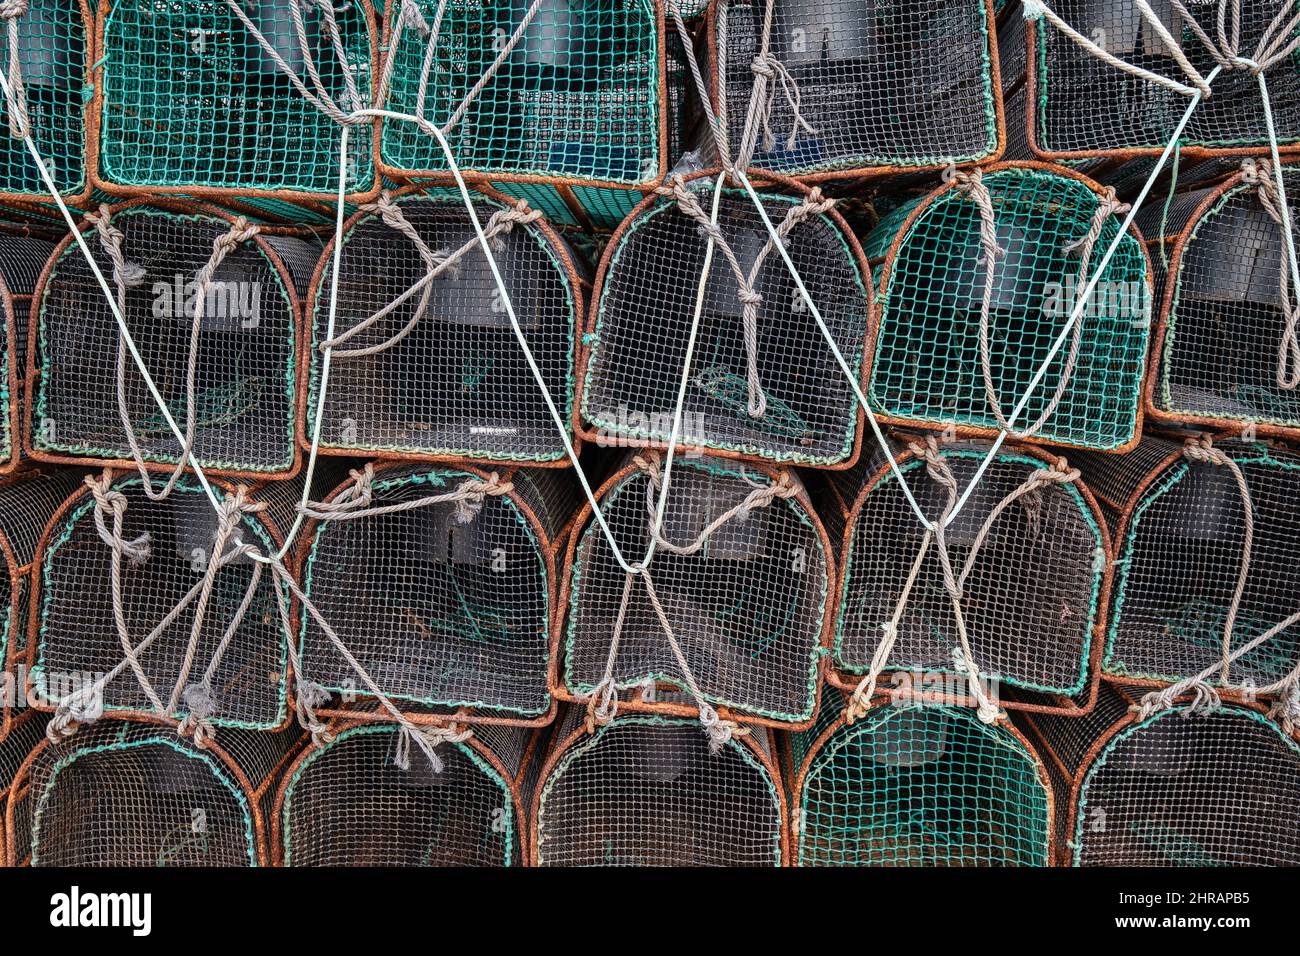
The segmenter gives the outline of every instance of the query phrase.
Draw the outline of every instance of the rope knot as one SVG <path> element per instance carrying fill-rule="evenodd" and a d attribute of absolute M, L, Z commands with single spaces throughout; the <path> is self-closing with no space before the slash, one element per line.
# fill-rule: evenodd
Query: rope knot
<path fill-rule="evenodd" d="M 405 721 L 399 730 L 394 757 L 394 764 L 400 769 L 406 771 L 410 769 L 410 752 L 412 742 L 425 754 L 434 773 L 442 773 L 444 769 L 443 762 L 436 752 L 436 748 L 442 744 L 463 742 L 471 736 L 471 730 L 457 728 L 454 724 L 443 727 L 434 727 L 422 728 Z"/>
<path fill-rule="evenodd" d="M 619 701 L 616 683 L 612 675 L 606 675 L 594 688 L 586 702 L 586 728 L 588 733 L 594 733 L 597 726 L 605 726 L 617 716 Z"/>
<path fill-rule="evenodd" d="M 733 721 L 721 718 L 715 708 L 706 702 L 701 701 L 699 709 L 699 721 L 709 740 L 710 753 L 715 755 L 721 752 L 724 746 L 734 738 L 746 735 L 750 732 L 748 728 L 741 727 Z"/>
<path fill-rule="evenodd" d="M 520 199 L 508 208 L 496 211 L 489 219 L 484 231 L 490 242 L 494 251 L 499 253 L 505 251 L 504 235 L 511 233 L 516 225 L 524 225 L 532 223 L 540 219 L 542 215 L 540 211 L 531 209 L 525 200 Z"/>
<path fill-rule="evenodd" d="M 1183 456 L 1194 462 L 1219 466 L 1227 466 L 1232 460 L 1228 455 L 1213 445 L 1213 439 L 1209 436 L 1200 436 L 1187 439 L 1184 446 Z"/>
<path fill-rule="evenodd" d="M 7 20 L 17 19 L 25 15 L 28 11 L 29 7 L 28 0 L 0 0 L 0 19 Z"/>
<path fill-rule="evenodd" d="M 97 532 L 106 545 L 121 557 L 125 557 L 135 566 L 143 565 L 151 558 L 151 537 L 147 531 L 128 541 L 121 537 L 121 525 L 128 507 L 128 500 L 123 492 L 112 487 L 113 477 L 107 468 L 100 477 L 87 476 L 84 481 L 91 492 L 95 502 L 94 520 Z M 114 528 L 110 530 L 105 520 L 107 513 L 112 515 Z"/>
<path fill-rule="evenodd" d="M 481 511 L 486 497 L 508 495 L 513 489 L 513 484 L 509 482 L 501 483 L 498 473 L 492 472 L 486 480 L 478 479 L 469 479 L 463 482 L 457 490 L 458 494 L 455 500 L 456 518 L 459 523 L 466 524 L 473 520 Z"/>

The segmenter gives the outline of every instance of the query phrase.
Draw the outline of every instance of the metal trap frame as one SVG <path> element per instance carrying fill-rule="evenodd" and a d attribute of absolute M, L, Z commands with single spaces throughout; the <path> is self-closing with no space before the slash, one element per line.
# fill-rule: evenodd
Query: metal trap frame
<path fill-rule="evenodd" d="M 284 200 L 329 198 L 338 194 L 341 118 L 371 105 L 370 82 L 379 69 L 374 13 L 368 0 L 358 0 L 335 9 L 331 2 L 286 3 L 281 0 L 257 0 L 248 11 L 235 0 L 183 0 L 158 8 L 144 0 L 99 0 L 90 164 L 92 186 L 109 194 L 130 196 L 172 193 L 195 197 L 258 196 Z M 353 202 L 373 197 L 379 190 L 376 124 L 371 118 L 351 126 L 346 193 Z M 356 86 L 357 102 L 350 102 L 349 85 Z M 231 114 L 223 118 L 218 104 Z M 305 43 L 298 35 L 300 19 Z"/>
<path fill-rule="evenodd" d="M 748 196 L 737 188 L 722 189 L 717 248 L 707 278 L 698 335 L 686 393 L 679 448 L 724 457 L 821 468 L 849 467 L 860 450 L 864 425 L 862 410 L 773 246 Z M 611 237 L 600 263 L 580 355 L 576 431 L 585 441 L 623 447 L 667 447 L 707 250 L 709 172 L 682 179 L 642 202 Z M 780 191 L 764 191 L 762 200 L 847 362 L 865 378 L 874 331 L 872 282 L 856 238 L 831 201 L 791 180 L 782 180 Z"/>
<path fill-rule="evenodd" d="M 589 703 L 601 710 L 697 717 L 702 701 L 716 707 L 724 720 L 783 729 L 807 725 L 817 713 L 823 659 L 835 612 L 835 559 L 833 547 L 802 483 L 792 471 L 718 458 L 676 458 L 660 535 L 652 536 L 662 481 L 663 456 L 650 451 L 617 467 L 595 495 L 623 553 L 642 555 L 654 537 L 656 554 L 641 582 L 621 571 L 588 503 L 576 517 L 565 557 L 559 610 L 555 618 L 553 653 L 564 665 L 555 694 L 559 700 Z"/>
<path fill-rule="evenodd" d="M 319 448 L 321 454 L 439 462 L 464 460 L 505 466 L 568 467 L 570 462 L 510 322 L 459 195 L 441 190 L 430 192 L 399 191 L 357 211 L 344 226 L 334 342 Z M 475 212 L 487 231 L 525 336 L 566 423 L 572 419 L 577 342 L 588 285 L 576 254 L 539 214 L 525 206 L 485 196 L 475 198 Z M 307 385 L 298 396 L 299 443 L 308 451 L 315 432 L 331 300 L 334 241 L 323 253 L 306 300 L 312 334 L 303 336 Z"/>
<path fill-rule="evenodd" d="M 250 481 L 294 477 L 303 460 L 296 442 L 296 392 L 299 386 L 300 294 L 319 258 L 319 250 L 300 238 L 274 234 L 216 207 L 174 200 L 152 201 L 140 199 L 109 207 L 87 217 L 79 226 L 104 276 L 111 283 L 137 346 L 182 429 L 191 428 L 194 455 L 207 472 Z M 24 452 L 37 461 L 176 473 L 188 461 L 132 362 L 110 306 L 73 237 L 68 235 L 49 258 L 35 290 L 26 375 L 31 407 L 24 423 Z M 192 377 L 187 363 L 194 352 Z"/>
<path fill-rule="evenodd" d="M 529 863 L 534 866 L 785 866 L 789 847 L 786 797 L 775 757 L 775 737 L 765 729 L 731 739 L 715 754 L 695 719 L 653 715 L 626 715 L 588 732 L 581 708 L 569 708 L 556 726 L 531 802 Z"/>

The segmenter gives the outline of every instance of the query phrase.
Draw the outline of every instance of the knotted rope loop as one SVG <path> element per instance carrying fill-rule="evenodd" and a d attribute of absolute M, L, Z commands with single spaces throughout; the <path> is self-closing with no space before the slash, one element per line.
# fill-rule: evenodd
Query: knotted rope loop
<path fill-rule="evenodd" d="M 1280 389 L 1291 391 L 1300 387 L 1300 303 L 1294 300 L 1287 242 L 1288 235 L 1293 235 L 1293 225 L 1282 211 L 1284 207 L 1270 163 L 1251 159 L 1242 163 L 1241 172 L 1243 185 L 1254 190 L 1263 209 L 1282 232 L 1280 245 L 1281 259 L 1279 274 L 1279 300 L 1283 318 L 1283 330 L 1278 354 L 1276 381 Z"/>
<path fill-rule="evenodd" d="M 394 765 L 404 771 L 409 771 L 412 742 L 423 751 L 430 761 L 431 768 L 434 773 L 442 773 L 445 765 L 437 753 L 437 748 L 444 744 L 455 744 L 467 741 L 473 734 L 468 728 L 460 728 L 453 724 L 446 726 L 419 727 L 405 724 L 399 727 L 394 756 Z"/>
<path fill-rule="evenodd" d="M 508 496 L 513 490 L 513 483 L 502 481 L 497 473 L 493 472 L 485 479 L 467 478 L 452 490 L 434 495 L 382 505 L 373 505 L 373 471 L 367 468 L 361 472 L 353 472 L 353 484 L 331 503 L 304 502 L 298 510 L 307 517 L 322 521 L 352 520 L 393 514 L 446 503 L 455 504 L 457 522 L 468 523 L 480 512 L 486 498 Z"/>
<path fill-rule="evenodd" d="M 20 20 L 28 11 L 28 0 L 0 0 L 0 20 L 5 21 L 8 65 L 8 81 L 12 94 L 9 104 L 9 128 L 11 136 L 18 139 L 27 139 L 31 134 L 30 121 L 21 58 Z"/>
<path fill-rule="evenodd" d="M 777 142 L 771 128 L 772 115 L 774 111 L 778 86 L 793 114 L 793 120 L 790 132 L 785 143 L 785 149 L 790 152 L 796 148 L 801 127 L 809 136 L 816 136 L 817 130 L 805 120 L 801 113 L 801 93 L 795 78 L 781 60 L 769 51 L 756 53 L 751 63 L 751 70 L 757 78 L 762 79 L 763 87 L 758 114 L 763 134 L 765 150 L 770 152 Z"/>
<path fill-rule="evenodd" d="M 1195 463 L 1225 468 L 1230 472 L 1240 495 L 1244 517 L 1242 556 L 1235 588 L 1226 616 L 1222 644 L 1220 681 L 1227 685 L 1231 658 L 1231 641 L 1248 581 L 1252 560 L 1255 523 L 1255 509 L 1250 489 L 1242 468 L 1232 457 L 1215 447 L 1208 436 L 1190 439 L 1186 442 L 1183 451 L 1184 457 Z"/>
<path fill-rule="evenodd" d="M 647 508 L 649 516 L 648 528 L 658 547 L 676 555 L 685 556 L 697 553 L 705 547 L 710 537 L 722 527 L 734 520 L 746 520 L 753 511 L 766 508 L 778 500 L 787 500 L 797 497 L 801 488 L 791 480 L 789 473 L 783 471 L 774 483 L 754 486 L 743 500 L 714 519 L 688 544 L 676 544 L 665 539 L 659 526 L 657 500 L 662 483 L 659 460 L 653 457 L 638 456 L 633 460 L 636 467 L 647 476 L 646 489 Z"/>
<path fill-rule="evenodd" d="M 113 477 L 110 470 L 105 469 L 99 478 L 88 476 L 83 480 L 95 500 L 93 518 L 97 532 L 106 545 L 120 558 L 124 557 L 137 566 L 142 565 L 148 561 L 151 555 L 151 537 L 147 531 L 128 541 L 109 530 L 105 516 L 111 516 L 115 525 L 119 528 L 128 506 L 128 500 L 124 493 L 112 487 Z"/>
<path fill-rule="evenodd" d="M 1014 501 L 1046 484 L 1076 481 L 1080 474 L 1062 459 L 1030 474 L 1024 483 L 995 506 L 974 540 L 960 576 L 953 569 L 946 538 L 946 527 L 958 499 L 959 489 L 956 478 L 934 435 L 928 435 L 921 441 L 909 442 L 908 449 L 914 457 L 924 462 L 928 477 L 945 491 L 946 502 L 941 515 L 926 530 L 890 620 L 881 625 L 882 634 L 866 674 L 853 691 L 846 709 L 846 720 L 851 723 L 866 714 L 900 633 L 900 624 L 925 561 L 932 547 L 937 551 L 944 584 L 952 606 L 957 629 L 958 645 L 953 651 L 955 669 L 967 677 L 976 701 L 977 716 L 985 723 L 992 723 L 1002 716 L 1001 710 L 983 687 L 980 670 L 975 660 L 966 627 L 962 605 L 964 584 L 996 520 Z"/>
<path fill-rule="evenodd" d="M 125 335 L 119 334 L 116 365 L 116 394 L 119 418 L 146 495 L 150 500 L 161 501 L 170 495 L 179 481 L 195 446 L 198 422 L 197 378 L 198 354 L 209 289 L 221 264 L 244 243 L 254 238 L 259 230 L 242 216 L 234 219 L 229 229 L 214 238 L 211 256 L 195 274 L 194 310 L 187 352 L 185 384 L 186 422 L 183 443 L 177 454 L 175 464 L 160 490 L 155 489 L 127 402 L 126 383 L 128 350 Z M 126 318 L 128 289 L 143 284 L 146 272 L 138 264 L 127 262 L 124 249 L 125 234 L 113 224 L 109 207 L 101 204 L 98 213 L 87 217 L 96 229 L 102 247 L 112 262 L 118 297 L 118 311 Z"/>
<path fill-rule="evenodd" d="M 473 237 L 453 251 L 431 249 L 391 195 L 386 192 L 376 202 L 362 207 L 363 211 L 377 213 L 383 222 L 412 242 L 426 267 L 424 276 L 388 304 L 350 328 L 319 344 L 318 348 L 322 353 L 331 352 L 335 359 L 359 358 L 376 355 L 393 347 L 405 339 L 427 314 L 432 294 L 434 280 L 450 271 L 454 278 L 464 257 L 480 246 L 477 237 Z M 484 234 L 497 253 L 504 251 L 504 241 L 501 237 L 511 232 L 517 225 L 533 223 L 542 216 L 540 211 L 531 209 L 524 200 L 520 200 L 511 206 L 495 211 L 484 226 Z M 376 325 L 418 293 L 420 297 L 410 319 L 390 338 L 371 346 L 345 350 L 339 347 Z"/>

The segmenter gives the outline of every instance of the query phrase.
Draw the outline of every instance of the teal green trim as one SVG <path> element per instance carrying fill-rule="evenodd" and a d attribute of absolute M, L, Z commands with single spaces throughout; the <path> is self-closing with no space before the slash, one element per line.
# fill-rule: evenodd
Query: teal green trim
<path fill-rule="evenodd" d="M 401 728 L 388 725 L 364 725 L 341 732 L 330 741 L 316 748 L 301 762 L 286 783 L 281 817 L 285 866 L 293 866 L 291 814 L 296 788 L 311 767 L 336 746 L 354 737 L 378 735 L 394 737 L 401 732 Z M 503 779 L 496 769 L 473 748 L 462 742 L 454 742 L 449 745 L 469 759 L 502 793 L 504 811 L 503 852 L 502 865 L 508 867 L 516 864 L 513 858 L 516 837 L 519 824 L 516 820 L 514 800 L 509 782 Z M 358 823 L 353 817 L 345 821 L 335 821 L 336 825 L 350 827 Z"/>
<path fill-rule="evenodd" d="M 159 736 L 135 741 L 120 740 L 113 743 L 76 749 L 60 757 L 55 764 L 44 789 L 40 795 L 33 816 L 32 827 L 31 866 L 41 865 L 39 860 L 41 825 L 48 808 L 48 803 L 61 774 L 83 757 L 90 755 L 156 747 L 168 747 L 183 757 L 200 762 L 211 772 L 214 779 L 224 787 L 234 799 L 242 813 L 249 866 L 258 867 L 257 846 L 251 809 L 246 796 L 230 777 L 229 772 L 208 753 L 183 746 L 178 737 Z M 160 859 L 159 866 L 164 866 Z"/>

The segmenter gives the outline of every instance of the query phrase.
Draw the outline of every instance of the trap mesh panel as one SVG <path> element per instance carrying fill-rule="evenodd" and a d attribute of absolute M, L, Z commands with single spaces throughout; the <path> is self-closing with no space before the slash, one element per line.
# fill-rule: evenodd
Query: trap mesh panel
<path fill-rule="evenodd" d="M 986 279 L 978 204 L 953 184 L 888 215 L 870 235 L 864 245 L 868 260 L 884 259 L 881 320 L 870 384 L 871 403 L 887 419 L 930 427 L 948 426 L 985 432 L 999 428 L 981 368 L 979 334 Z M 1039 167 L 1003 166 L 982 176 L 990 194 L 1000 248 L 989 312 L 989 376 L 1003 413 L 1009 417 L 1079 302 L 1087 281 L 1080 282 L 1081 261 L 1070 247 L 1087 236 L 1101 200 L 1085 180 Z M 1049 442 L 1109 450 L 1130 444 L 1136 435 L 1151 310 L 1150 276 L 1144 250 L 1135 231 L 1122 241 L 1083 309 L 1077 358 L 1071 369 L 1069 336 L 1015 424 L 1020 431 L 1040 420 L 1060 388 L 1062 399 L 1034 437 Z M 1104 223 L 1093 251 L 1089 277 L 1118 232 L 1122 217 L 1113 214 Z"/>
<path fill-rule="evenodd" d="M 295 403 L 297 292 L 319 258 L 319 250 L 293 238 L 261 237 L 241 243 L 216 269 L 206 297 L 198 345 L 195 385 L 195 456 L 205 470 L 281 476 L 295 467 Z M 47 461 L 132 461 L 118 401 L 118 357 L 120 333 L 106 297 L 79 248 L 69 238 L 52 261 L 37 292 L 36 360 L 31 431 L 32 455 Z M 141 269 L 140 283 L 127 287 L 125 319 L 154 380 L 182 432 L 186 430 L 186 376 L 199 272 L 212 258 L 214 240 L 230 232 L 231 223 L 203 207 L 131 205 L 112 212 L 112 225 L 124 234 L 122 246 L 129 270 Z M 129 354 L 125 358 L 125 403 L 146 462 L 174 465 L 181 449 Z M 102 272 L 116 293 L 112 262 L 91 225 L 85 238 Z"/>
<path fill-rule="evenodd" d="M 341 126 L 301 95 L 271 53 L 232 9 L 237 0 L 123 0 L 111 3 L 104 1 L 100 21 L 102 67 L 95 100 L 99 115 L 99 178 L 111 188 L 139 191 L 271 191 L 289 194 L 335 194 L 338 190 Z M 344 114 L 369 103 L 372 47 L 369 6 L 360 2 L 339 5 L 335 11 L 339 33 L 361 102 L 349 103 L 344 69 L 318 3 L 289 4 L 279 0 L 240 0 L 240 8 L 278 56 L 318 98 L 322 88 Z M 345 188 L 352 194 L 371 192 L 376 180 L 371 126 L 351 126 Z M 295 32 L 293 8 L 302 9 L 307 37 L 306 51 Z"/>
<path fill-rule="evenodd" d="M 1103 659 L 1105 674 L 1142 681 L 1174 681 L 1194 675 L 1222 661 L 1225 628 L 1243 563 L 1246 522 L 1245 502 L 1228 467 L 1186 459 L 1177 444 L 1149 438 L 1125 456 L 1075 456 L 1087 482 L 1108 505 L 1108 522 L 1116 531 L 1117 573 Z M 1300 589 L 1300 563 L 1296 559 L 1296 542 L 1300 537 L 1300 458 L 1294 452 L 1253 443 L 1223 442 L 1215 446 L 1233 459 L 1244 474 L 1253 504 L 1254 525 L 1248 576 L 1229 644 L 1234 651 L 1295 613 Z M 1285 677 L 1300 659 L 1300 624 L 1288 628 L 1231 664 L 1228 684 L 1264 686 Z M 1223 682 L 1218 671 L 1209 682 Z"/>
<path fill-rule="evenodd" d="M 10 788 L 26 759 L 44 737 L 47 719 L 42 715 L 29 712 L 28 716 L 18 721 L 7 735 L 0 737 L 0 866 L 16 866 L 25 861 L 29 854 L 30 814 L 23 808 L 29 805 L 20 800 L 15 802 L 12 827 L 9 822 Z"/>
<path fill-rule="evenodd" d="M 78 476 L 71 474 L 40 474 L 27 472 L 0 483 L 0 566 L 4 567 L 0 581 L 0 669 L 8 675 L 4 680 L 12 680 L 13 695 L 25 695 L 24 676 L 19 665 L 25 656 L 36 555 L 44 528 L 67 496 L 78 485 Z M 9 726 L 12 702 L 7 694 L 0 694 L 0 740 Z M 4 691 L 4 682 L 0 680 L 0 691 Z"/>
<path fill-rule="evenodd" d="M 1110 721 L 1034 718 L 1042 735 L 1058 753 L 1064 765 L 1077 772 L 1077 787 L 1070 828 L 1075 866 L 1295 866 L 1300 857 L 1300 843 L 1294 823 L 1300 808 L 1300 746 L 1259 712 L 1230 704 L 1210 715 L 1190 715 L 1181 707 L 1163 711 L 1143 721 L 1128 711 L 1132 699 L 1112 691 L 1104 694 L 1097 707 Z"/>
<path fill-rule="evenodd" d="M 1100 624 L 1105 576 L 1107 539 L 1095 504 L 1077 483 L 1050 482 L 1020 494 L 1033 475 L 1051 466 L 1051 458 L 1028 448 L 1003 448 L 946 531 L 948 554 L 960 582 L 962 616 L 980 674 L 1007 685 L 1062 695 L 1077 695 L 1088 687 L 1093 629 Z M 844 573 L 840 616 L 833 646 L 833 666 L 847 675 L 866 675 L 884 634 L 883 625 L 894 620 L 925 535 L 882 451 L 876 452 L 862 482 L 845 473 L 849 501 L 856 500 L 844 542 Z M 890 671 L 943 672 L 954 669 L 953 650 L 960 645 L 952 599 L 937 547 L 931 543 L 902 609 L 897 641 L 889 657 Z M 928 518 L 938 520 L 948 500 L 945 488 L 927 475 L 926 462 L 907 449 L 894 449 L 909 486 Z M 960 489 L 966 489 L 990 446 L 982 442 L 941 446 L 941 452 Z"/>
<path fill-rule="evenodd" d="M 783 861 L 784 804 L 772 764 L 758 748 L 768 740 L 759 732 L 726 742 L 718 754 L 710 754 L 709 741 L 696 720 L 655 716 L 621 717 L 591 733 L 566 734 L 581 725 L 581 710 L 576 707 L 556 738 L 558 753 L 553 754 L 534 804 L 534 862 L 540 866 L 780 866 Z"/>
<path fill-rule="evenodd" d="M 31 822 L 31 863 L 35 866 L 253 866 L 265 864 L 264 804 L 267 787 L 296 735 L 289 732 L 273 734 L 232 731 L 218 744 L 200 750 L 170 729 L 124 722 L 107 722 L 81 731 L 58 745 L 43 742 L 22 782 Z"/>
<path fill-rule="evenodd" d="M 734 151 L 739 148 L 749 115 L 766 18 L 772 16 L 768 55 L 780 63 L 786 75 L 769 78 L 768 135 L 761 127 L 752 166 L 791 175 L 854 174 L 881 168 L 931 168 L 994 160 L 1001 148 L 999 96 L 991 46 L 992 20 L 987 0 L 885 0 L 735 0 L 716 5 L 713 73 L 718 102 L 724 105 L 728 137 Z"/>
<path fill-rule="evenodd" d="M 531 722 L 549 714 L 551 663 L 548 638 L 556 583 L 552 551 L 557 534 L 574 509 L 572 486 L 559 472 L 516 472 L 500 477 L 514 487 L 508 495 L 487 496 L 466 522 L 460 519 L 456 502 L 435 503 L 392 513 L 317 523 L 303 569 L 303 586 L 312 602 L 385 695 L 407 711 L 472 707 L 490 719 Z M 482 480 L 487 473 L 466 469 L 422 469 L 407 467 L 380 472 L 373 481 L 373 507 L 382 508 L 456 492 L 464 482 Z M 337 695 L 367 697 L 371 692 L 314 619 L 305 615 L 300 643 L 303 677 Z"/>
<path fill-rule="evenodd" d="M 1035 95 L 1030 97 L 1030 131 L 1035 151 L 1043 156 L 1098 155 L 1144 150 L 1159 152 L 1169 143 L 1190 102 L 1189 96 L 1117 69 L 1077 44 L 1044 19 L 1032 23 L 1030 66 Z M 1125 62 L 1185 85 L 1189 82 L 1162 36 L 1130 0 L 1056 0 L 1050 7 L 1067 24 Z M 1211 95 L 1199 102 L 1180 140 L 1186 150 L 1267 148 L 1268 136 L 1257 77 L 1245 68 L 1226 68 L 1214 79 Z M 1293 52 L 1265 70 L 1279 142 L 1285 150 L 1300 141 L 1300 54 Z M 1150 6 L 1202 77 L 1217 65 L 1213 56 L 1166 0 L 1154 0 Z M 1281 6 L 1276 0 L 1248 0 L 1239 4 L 1241 15 L 1240 55 L 1251 57 Z M 1211 39 L 1217 39 L 1216 21 L 1220 3 L 1185 3 L 1185 7 Z"/>
<path fill-rule="evenodd" d="M 452 251 L 474 242 L 467 255 L 433 280 L 425 310 L 423 293 L 413 294 L 381 321 L 340 345 L 333 351 L 321 443 L 330 450 L 503 461 L 567 462 L 564 446 L 522 349 L 460 197 L 412 195 L 398 201 L 403 215 L 431 250 Z M 550 229 L 529 223 L 498 237 L 502 248 L 494 254 L 521 327 L 549 389 L 567 423 L 571 420 L 576 330 L 582 310 L 581 289 L 567 247 Z M 354 220 L 344 237 L 335 330 L 336 338 L 391 304 L 426 277 L 429 270 L 414 243 L 385 223 L 376 212 Z M 333 272 L 332 251 L 327 250 L 316 286 L 311 377 L 304 418 L 305 435 L 313 434 Z M 410 322 L 417 322 L 408 336 L 376 354 L 349 356 L 345 352 L 381 346 L 393 340 Z M 501 205 L 485 201 L 476 203 L 476 214 L 485 225 Z"/>
<path fill-rule="evenodd" d="M 1290 283 L 1281 230 L 1262 205 L 1258 190 L 1235 179 L 1212 194 L 1192 193 L 1173 211 L 1185 213 L 1170 224 L 1171 234 L 1180 233 L 1171 262 L 1171 274 L 1162 317 L 1159 359 L 1151 383 L 1153 414 L 1170 419 L 1197 422 L 1262 426 L 1263 431 L 1287 429 L 1300 435 L 1300 391 L 1279 383 L 1279 352 L 1284 341 L 1285 323 L 1280 285 L 1285 269 Z M 1285 170 L 1284 177 L 1289 195 L 1300 195 L 1300 170 Z M 1300 219 L 1292 213 L 1292 229 L 1300 233 Z"/>
<path fill-rule="evenodd" d="M 761 417 L 750 414 L 743 312 L 737 279 L 719 250 L 712 261 L 683 410 L 681 443 L 728 453 L 807 465 L 834 465 L 852 458 L 857 437 L 858 408 L 851 389 L 779 254 L 768 250 L 751 285 L 762 301 L 757 307 L 755 367 L 767 405 Z M 697 224 L 673 199 L 657 198 L 642 206 L 616 233 L 601 264 L 597 301 L 584 342 L 591 349 L 580 392 L 580 408 L 590 436 L 598 440 L 668 444 L 707 244 Z M 806 217 L 791 229 L 785 246 L 850 368 L 860 369 L 872 300 L 857 246 L 837 213 Z M 747 194 L 728 188 L 722 198 L 718 227 L 747 274 L 770 238 Z M 774 225 L 779 225 L 801 200 L 767 193 L 762 202 Z M 711 187 L 707 182 L 689 187 L 705 210 L 710 209 Z"/>
<path fill-rule="evenodd" d="M 78 198 L 88 191 L 86 164 L 86 107 L 83 94 L 88 78 L 87 38 L 91 15 L 82 0 L 27 0 L 24 11 L 16 15 L 17 43 L 14 47 L 8 20 L 0 21 L 0 66 L 11 85 L 16 73 L 22 87 L 13 89 L 21 108 L 14 112 L 7 97 L 0 97 L 0 195 L 47 198 L 47 188 L 23 138 L 23 114 L 35 145 L 58 191 L 67 198 Z"/>
<path fill-rule="evenodd" d="M 706 536 L 703 546 L 689 555 L 674 552 L 692 545 L 707 529 L 756 490 L 776 485 L 782 475 L 716 459 L 678 459 L 673 466 L 661 537 L 650 570 L 656 594 L 697 685 L 708 702 L 748 715 L 791 724 L 812 719 L 816 704 L 818 668 L 832 591 L 833 562 L 826 537 L 806 498 L 779 499 L 726 521 Z M 577 541 L 569 565 L 563 684 L 573 696 L 588 696 L 604 678 L 612 640 L 619 644 L 612 675 L 619 689 L 639 688 L 662 681 L 683 689 L 690 684 L 675 656 L 646 589 L 639 580 L 632 583 L 620 631 L 618 623 L 628 577 L 616 561 L 604 532 L 590 520 Z M 623 554 L 631 560 L 641 559 L 649 546 L 660 489 L 642 469 L 628 467 L 599 495 L 601 510 Z"/>
<path fill-rule="evenodd" d="M 480 728 L 472 740 L 437 747 L 441 768 L 434 768 L 423 753 L 412 752 L 410 769 L 404 770 L 394 764 L 398 727 L 366 725 L 343 730 L 332 742 L 314 747 L 290 771 L 284 786 L 280 814 L 282 863 L 291 866 L 521 866 L 523 818 L 516 785 L 529 732 L 518 728 Z"/>
<path fill-rule="evenodd" d="M 4 322 L 0 335 L 0 475 L 9 472 L 18 464 L 20 457 L 20 425 L 23 415 L 22 385 L 26 372 L 26 342 L 28 334 L 31 297 L 41 271 L 54 248 L 52 244 L 40 239 L 0 234 L 0 321 Z"/>
<path fill-rule="evenodd" d="M 443 128 L 457 165 L 466 173 L 535 177 L 563 183 L 594 182 L 630 186 L 657 181 L 665 173 L 660 140 L 663 115 L 660 39 L 662 16 L 653 0 L 504 0 L 450 0 L 430 58 L 429 43 L 440 0 L 418 0 L 387 3 L 387 29 L 390 39 L 400 14 L 413 5 L 420 16 L 409 16 L 393 51 L 393 77 L 387 108 L 409 115 L 421 109 L 428 120 Z M 411 123 L 389 120 L 383 126 L 381 156 L 386 168 L 395 173 L 444 173 L 448 168 L 438 141 Z M 504 52 L 504 59 L 450 130 L 446 130 L 474 87 Z M 536 8 L 532 20 L 519 32 L 528 13 Z"/>
<path fill-rule="evenodd" d="M 797 795 L 795 861 L 802 866 L 971 866 L 1048 865 L 1051 861 L 1053 805 L 1042 760 L 1008 724 L 984 725 L 968 710 L 944 707 L 903 707 L 883 706 L 850 725 L 840 719 L 806 758 Z"/>
<path fill-rule="evenodd" d="M 41 566 L 43 592 L 35 636 L 33 681 L 50 707 L 117 668 L 121 669 L 103 689 L 102 703 L 105 714 L 153 713 L 157 709 L 125 660 L 115 617 L 112 588 L 112 550 L 96 530 L 96 502 L 85 488 L 71 500 L 51 527 Z M 122 540 L 143 543 L 143 559 L 122 558 L 120 591 L 127 631 L 145 674 L 164 704 L 169 703 L 186 658 L 218 524 L 217 514 L 196 480 L 184 477 L 164 502 L 148 501 L 138 476 L 119 478 L 111 488 L 126 497 Z M 263 572 L 253 589 L 254 559 L 242 555 L 217 570 L 190 669 L 173 717 L 206 716 L 213 726 L 270 729 L 285 722 L 286 635 L 277 609 L 272 574 Z M 269 555 L 279 546 L 279 531 L 262 517 L 246 514 L 223 554 L 242 541 Z M 113 514 L 107 510 L 102 519 L 111 530 Z M 225 634 L 234 625 L 233 637 L 222 647 Z M 167 619 L 178 606 L 182 610 L 170 624 Z M 218 496 L 233 489 L 217 485 Z"/>

